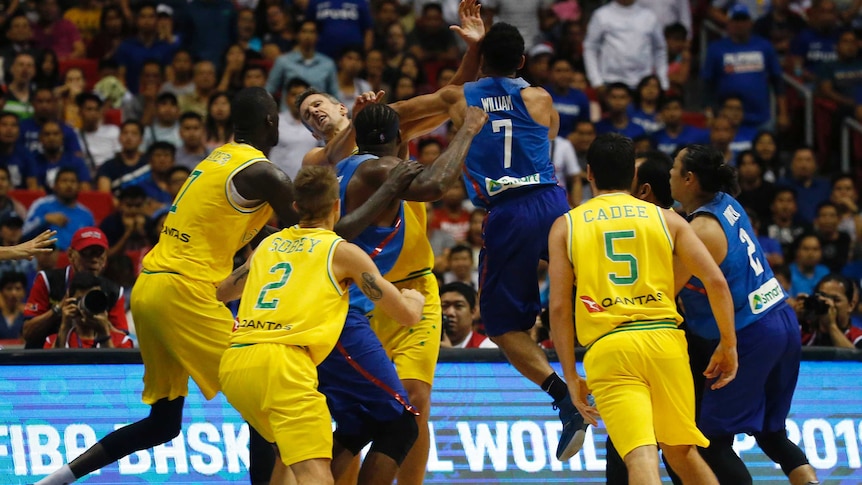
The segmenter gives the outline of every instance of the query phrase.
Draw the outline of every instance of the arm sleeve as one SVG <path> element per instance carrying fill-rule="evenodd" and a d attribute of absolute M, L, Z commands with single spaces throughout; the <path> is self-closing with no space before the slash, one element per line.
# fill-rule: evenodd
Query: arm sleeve
<path fill-rule="evenodd" d="M 586 36 L 583 42 L 583 52 L 586 74 L 591 86 L 595 88 L 601 87 L 604 83 L 602 78 L 598 59 L 600 47 L 603 35 L 600 16 L 600 12 L 596 12 L 591 19 L 588 26 Z"/>

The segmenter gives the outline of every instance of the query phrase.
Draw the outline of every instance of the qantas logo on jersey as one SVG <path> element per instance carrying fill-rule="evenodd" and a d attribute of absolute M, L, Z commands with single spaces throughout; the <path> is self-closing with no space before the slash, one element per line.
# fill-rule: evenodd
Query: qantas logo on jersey
<path fill-rule="evenodd" d="M 663 301 L 664 295 L 660 292 L 656 292 L 655 294 L 651 294 L 629 297 L 628 296 L 624 297 L 619 296 L 602 298 L 601 305 L 605 308 L 607 308 L 617 304 L 634 305 L 644 305 L 653 302 L 658 302 Z"/>
<path fill-rule="evenodd" d="M 592 298 L 588 296 L 580 296 L 579 298 L 586 308 L 589 313 L 605 312 L 605 310 L 596 302 Z"/>
<path fill-rule="evenodd" d="M 510 188 L 523 186 L 540 184 L 541 179 L 539 173 L 537 173 L 519 178 L 513 177 L 505 176 L 500 179 L 496 180 L 488 178 L 485 179 L 487 193 L 492 196 L 496 195 Z"/>
<path fill-rule="evenodd" d="M 784 299 L 784 292 L 781 287 L 776 278 L 773 277 L 756 290 L 750 293 L 748 296 L 751 312 L 756 315 L 764 312 L 776 304 Z"/>

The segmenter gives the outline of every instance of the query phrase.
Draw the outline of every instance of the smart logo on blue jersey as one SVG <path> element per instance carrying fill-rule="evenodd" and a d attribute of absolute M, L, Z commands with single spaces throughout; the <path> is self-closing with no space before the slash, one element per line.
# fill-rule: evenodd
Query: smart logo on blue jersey
<path fill-rule="evenodd" d="M 533 174 L 518 178 L 514 177 L 505 176 L 497 180 L 486 178 L 486 189 L 489 195 L 495 195 L 510 188 L 530 185 L 541 184 L 540 173 Z"/>
<path fill-rule="evenodd" d="M 773 277 L 756 290 L 750 293 L 748 297 L 751 311 L 756 315 L 762 313 L 784 299 L 784 293 L 776 278 Z"/>

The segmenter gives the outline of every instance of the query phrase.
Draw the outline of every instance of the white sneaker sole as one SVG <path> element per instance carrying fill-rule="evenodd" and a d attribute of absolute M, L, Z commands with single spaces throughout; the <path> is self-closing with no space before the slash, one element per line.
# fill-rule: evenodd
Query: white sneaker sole
<path fill-rule="evenodd" d="M 557 457 L 559 461 L 564 462 L 569 460 L 579 452 L 583 445 L 586 433 L 585 430 L 579 429 L 574 435 L 572 439 L 563 451 L 561 455 Z"/>

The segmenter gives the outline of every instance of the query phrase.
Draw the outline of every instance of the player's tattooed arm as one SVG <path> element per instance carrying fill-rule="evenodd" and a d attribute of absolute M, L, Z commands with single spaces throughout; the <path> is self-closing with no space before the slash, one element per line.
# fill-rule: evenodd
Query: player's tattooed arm
<path fill-rule="evenodd" d="M 220 283 L 217 289 L 217 299 L 225 303 L 235 300 L 240 298 L 244 289 L 249 273 L 251 256 L 245 263 L 232 272 L 230 276 Z"/>
<path fill-rule="evenodd" d="M 382 291 L 376 280 L 375 276 L 367 272 L 363 272 L 361 275 L 362 280 L 360 284 L 360 287 L 363 293 L 372 301 L 379 301 L 383 295 Z"/>

